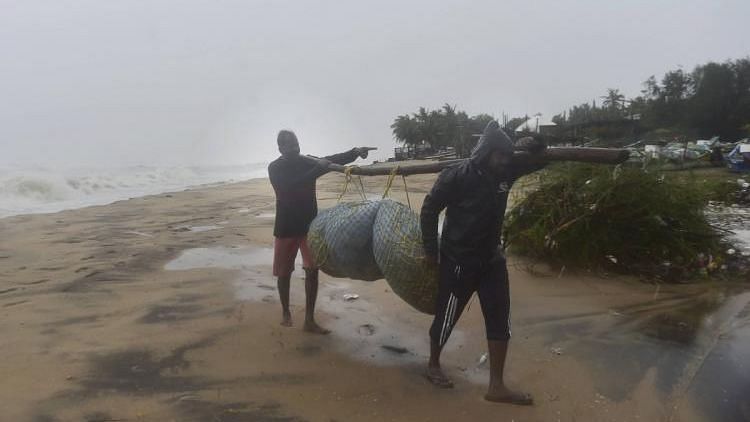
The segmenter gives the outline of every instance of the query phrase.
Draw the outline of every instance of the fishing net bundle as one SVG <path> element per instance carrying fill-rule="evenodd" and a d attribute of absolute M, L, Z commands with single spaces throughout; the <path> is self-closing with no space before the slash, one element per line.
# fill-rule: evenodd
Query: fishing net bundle
<path fill-rule="evenodd" d="M 321 212 L 311 223 L 308 234 L 308 241 L 318 267 L 327 274 L 334 277 L 344 277 L 367 281 L 373 281 L 383 278 L 383 274 L 377 264 L 373 252 L 373 228 L 381 203 L 377 202 L 343 203 Z"/>
<path fill-rule="evenodd" d="M 437 290 L 437 266 L 427 264 L 422 247 L 421 232 L 418 215 L 404 205 L 388 199 L 378 201 L 355 203 L 342 203 L 320 213 L 311 224 L 308 236 L 308 240 L 317 264 L 325 273 L 335 277 L 344 277 L 367 281 L 385 278 L 393 291 L 403 300 L 416 309 L 424 313 L 433 314 Z"/>

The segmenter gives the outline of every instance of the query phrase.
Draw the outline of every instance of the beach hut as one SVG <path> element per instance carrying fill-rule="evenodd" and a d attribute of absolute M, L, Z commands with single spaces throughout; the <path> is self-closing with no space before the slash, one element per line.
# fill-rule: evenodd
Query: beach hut
<path fill-rule="evenodd" d="M 542 134 L 547 133 L 557 125 L 552 121 L 543 119 L 541 113 L 538 113 L 525 121 L 515 128 L 515 133 L 538 133 Z"/>

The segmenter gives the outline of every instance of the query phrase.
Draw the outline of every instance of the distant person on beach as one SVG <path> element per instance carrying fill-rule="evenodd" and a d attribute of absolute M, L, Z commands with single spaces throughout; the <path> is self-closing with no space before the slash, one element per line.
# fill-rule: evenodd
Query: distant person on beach
<path fill-rule="evenodd" d="M 359 157 L 365 159 L 368 155 L 368 148 L 354 148 L 346 152 L 322 158 L 317 161 L 301 156 L 298 140 L 294 132 L 287 130 L 283 130 L 278 133 L 277 142 L 281 156 L 270 164 L 268 168 L 270 181 L 274 189 L 276 197 L 276 212 L 274 230 L 275 241 L 274 246 L 273 275 L 279 278 L 277 282 L 282 308 L 282 326 L 292 326 L 292 319 L 289 307 L 290 281 L 298 251 L 301 252 L 305 277 L 306 309 L 304 331 L 326 335 L 329 331 L 319 326 L 313 317 L 319 283 L 318 278 L 319 272 L 307 243 L 307 235 L 310 224 L 317 214 L 316 179 L 328 172 L 327 165 L 332 163 L 344 165 L 353 162 Z"/>
<path fill-rule="evenodd" d="M 512 184 L 520 177 L 544 167 L 534 156 L 546 148 L 544 143 L 534 138 L 522 138 L 514 145 L 510 138 L 500 129 L 498 123 L 493 121 L 488 124 L 470 158 L 460 164 L 443 170 L 424 202 L 421 211 L 421 224 L 424 248 L 428 259 L 439 265 L 439 287 L 435 317 L 429 332 L 431 345 L 427 377 L 433 384 L 443 388 L 453 388 L 453 384 L 440 367 L 440 354 L 463 310 L 473 293 L 477 292 L 485 322 L 490 364 L 490 381 L 485 400 L 531 406 L 533 401 L 530 395 L 514 391 L 506 387 L 503 380 L 504 366 L 511 332 L 509 284 L 506 263 L 500 240 L 508 196 Z M 446 212 L 441 239 L 439 243 L 437 229 L 439 214 L 445 208 Z M 524 149 L 530 153 L 523 158 L 514 157 L 514 148 Z"/>

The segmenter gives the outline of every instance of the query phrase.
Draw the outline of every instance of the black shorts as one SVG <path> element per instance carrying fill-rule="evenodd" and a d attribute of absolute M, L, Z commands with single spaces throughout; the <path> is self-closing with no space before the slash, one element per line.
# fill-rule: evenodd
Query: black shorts
<path fill-rule="evenodd" d="M 487 340 L 494 340 L 507 341 L 511 336 L 510 321 L 510 302 L 508 276 L 505 258 L 501 257 L 496 258 L 481 269 L 467 271 L 442 255 L 440 264 L 439 287 L 435 317 L 430 330 L 430 335 L 433 340 L 437 340 L 441 346 L 446 343 L 455 324 L 462 313 L 464 308 L 474 292 L 478 294 L 485 323 Z"/>

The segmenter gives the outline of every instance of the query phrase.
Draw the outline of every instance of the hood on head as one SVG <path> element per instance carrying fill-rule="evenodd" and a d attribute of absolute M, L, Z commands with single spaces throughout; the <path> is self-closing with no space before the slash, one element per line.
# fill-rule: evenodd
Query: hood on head
<path fill-rule="evenodd" d="M 499 126 L 498 122 L 494 120 L 488 123 L 483 133 L 474 149 L 472 150 L 471 159 L 474 163 L 479 164 L 485 161 L 490 154 L 495 150 L 501 150 L 509 154 L 512 154 L 514 149 L 512 140 L 508 136 Z"/>

